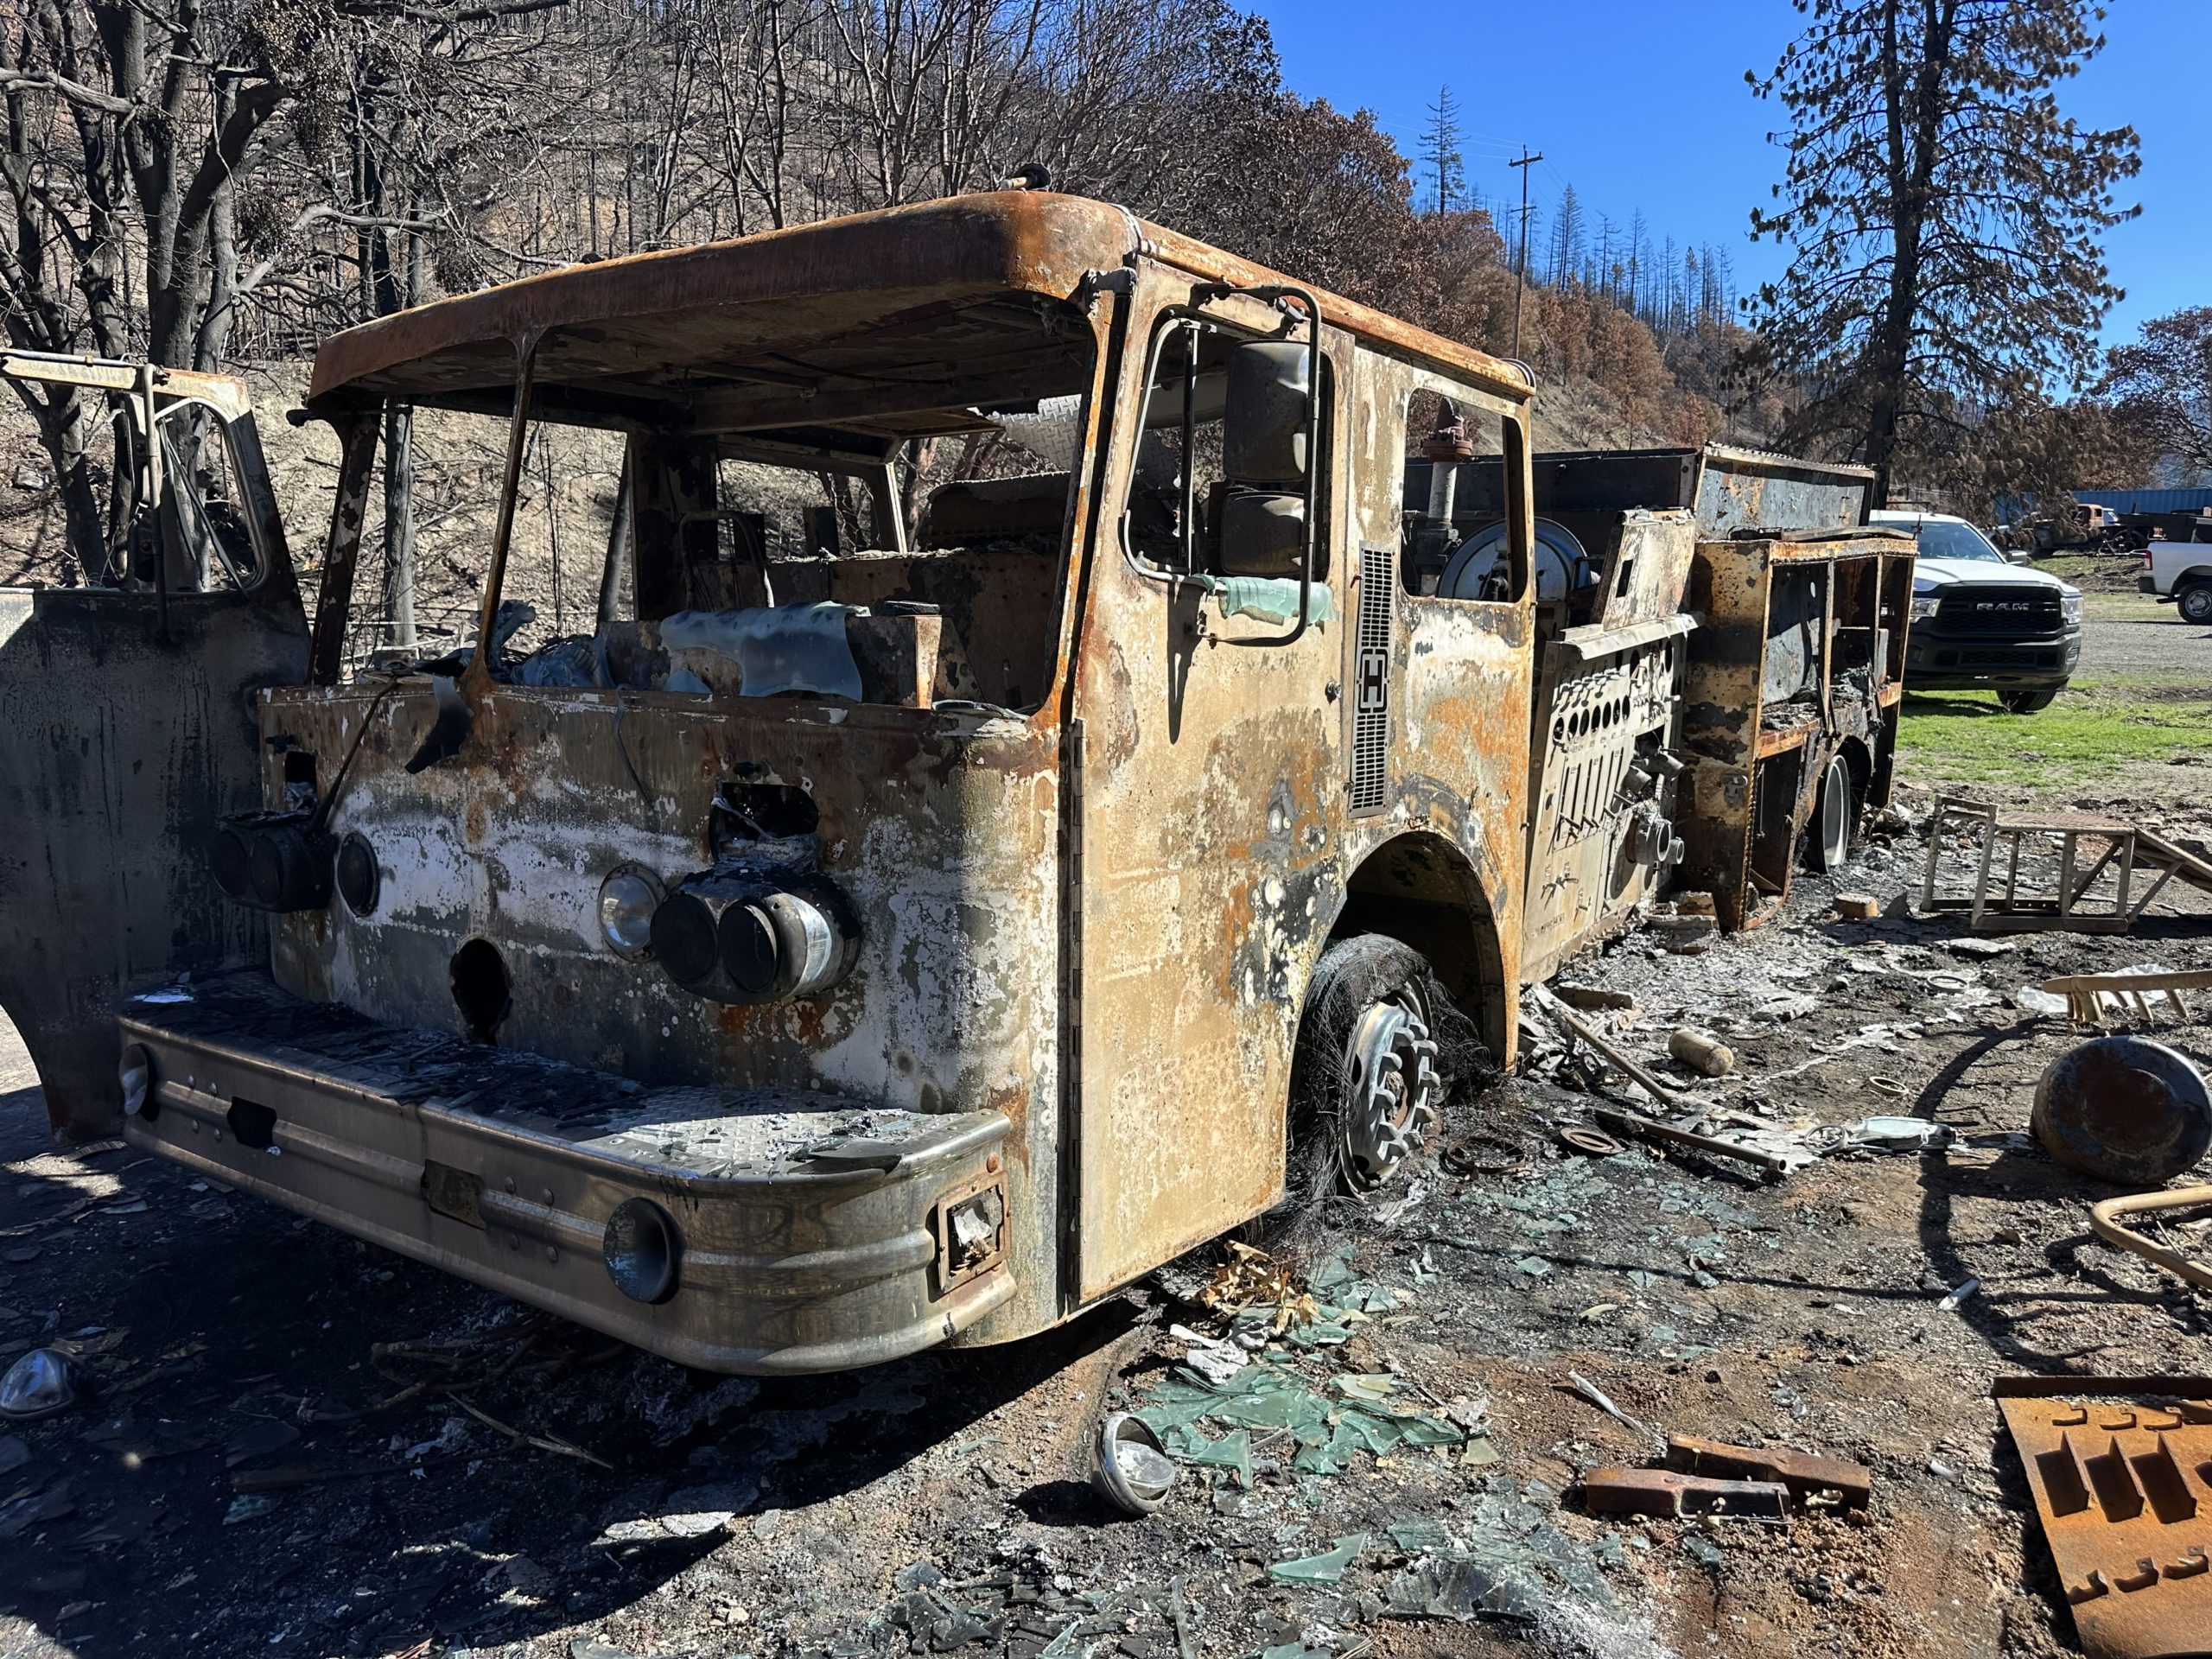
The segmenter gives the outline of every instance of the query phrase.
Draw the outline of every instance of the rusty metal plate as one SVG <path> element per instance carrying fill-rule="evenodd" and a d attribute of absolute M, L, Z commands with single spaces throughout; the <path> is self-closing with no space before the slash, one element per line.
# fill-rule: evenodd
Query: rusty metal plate
<path fill-rule="evenodd" d="M 2083 1649 L 2094 1659 L 2175 1659 L 2203 1653 L 2212 1625 L 2212 1405 L 2201 1397 L 2212 1385 L 2190 1379 L 2200 1397 L 2148 1405 L 2082 1398 L 2000 1397 L 2000 1407 L 2021 1459 Z"/>
<path fill-rule="evenodd" d="M 1872 1500 L 1871 1474 L 1865 1465 L 1778 1447 L 1752 1448 L 1675 1433 L 1669 1435 L 1668 1466 L 1684 1473 L 1783 1484 L 1794 1496 L 1803 1498 L 1834 1491 L 1847 1508 L 1865 1508 Z"/>
<path fill-rule="evenodd" d="M 1711 1515 L 1765 1519 L 1786 1519 L 1790 1509 L 1790 1489 L 1777 1481 L 1727 1479 L 1683 1473 L 1670 1470 L 1606 1466 L 1588 1470 L 1583 1482 L 1586 1506 L 1593 1513 L 1664 1516 Z"/>

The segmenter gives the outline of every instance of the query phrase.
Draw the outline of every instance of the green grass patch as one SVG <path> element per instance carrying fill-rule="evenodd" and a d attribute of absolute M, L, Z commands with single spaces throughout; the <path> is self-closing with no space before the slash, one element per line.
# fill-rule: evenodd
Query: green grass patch
<path fill-rule="evenodd" d="M 1903 705 L 1897 747 L 1901 775 L 1923 785 L 1988 783 L 2064 789 L 2075 779 L 2108 776 L 2133 765 L 2170 764 L 2178 759 L 2212 761 L 2212 702 L 2200 684 L 2189 688 L 2137 677 L 2115 677 L 2098 683 L 2074 683 L 2047 709 L 2018 716 L 2005 713 L 1991 693 L 1908 694 Z"/>
<path fill-rule="evenodd" d="M 2080 554 L 2064 554 L 2036 559 L 2030 567 L 2079 587 L 2085 578 L 2092 578 L 2109 572 L 2114 568 L 2115 560 L 2107 556 Z M 2130 575 L 2138 567 L 2130 566 Z"/>

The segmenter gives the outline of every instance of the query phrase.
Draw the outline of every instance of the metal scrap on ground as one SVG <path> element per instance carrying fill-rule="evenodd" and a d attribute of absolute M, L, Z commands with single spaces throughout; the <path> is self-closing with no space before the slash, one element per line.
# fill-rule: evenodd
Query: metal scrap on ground
<path fill-rule="evenodd" d="M 2212 1623 L 2212 1380 L 2201 1377 L 2080 1378 L 2000 1377 L 1994 1391 L 2022 1465 L 2084 1650 L 2094 1659 L 2175 1659 L 2201 1653 Z"/>

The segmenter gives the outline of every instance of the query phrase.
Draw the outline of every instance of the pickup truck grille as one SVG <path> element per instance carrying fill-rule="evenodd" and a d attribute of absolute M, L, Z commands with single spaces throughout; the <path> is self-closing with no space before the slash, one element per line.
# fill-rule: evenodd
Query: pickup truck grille
<path fill-rule="evenodd" d="M 2061 626 L 2061 601 L 2056 589 L 2030 586 L 1974 585 L 1942 596 L 1936 620 L 1943 632 L 1950 633 L 2034 634 L 2055 632 Z"/>

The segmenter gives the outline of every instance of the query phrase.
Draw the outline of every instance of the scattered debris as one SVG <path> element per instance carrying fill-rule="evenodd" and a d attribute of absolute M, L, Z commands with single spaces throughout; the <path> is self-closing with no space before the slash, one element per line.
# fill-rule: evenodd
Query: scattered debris
<path fill-rule="evenodd" d="M 1569 1382 L 1574 1392 L 1607 1414 L 1643 1437 L 1656 1440 L 1659 1438 L 1652 1428 L 1621 1408 L 1598 1386 L 1577 1372 L 1570 1370 L 1567 1374 Z"/>
<path fill-rule="evenodd" d="M 1173 1325 L 1168 1334 L 1188 1344 L 1183 1359 L 1210 1384 L 1217 1388 L 1226 1386 L 1250 1360 L 1250 1352 L 1234 1343 L 1210 1338 L 1181 1325 Z"/>
<path fill-rule="evenodd" d="M 1918 909 L 1924 914 L 1963 913 L 1971 930 L 2012 931 L 2056 929 L 2088 932 L 2126 932 L 2174 877 L 2212 892 L 2212 864 L 2136 823 L 2077 812 L 2032 813 L 2012 811 L 1989 804 L 1946 797 L 1939 800 L 1929 837 Z M 2022 863 L 2029 842 L 2059 844 L 2055 880 L 2047 889 L 2021 891 Z M 1974 866 L 1971 888 L 1965 895 L 1937 896 L 1938 873 L 1944 854 L 1963 847 Z"/>
<path fill-rule="evenodd" d="M 1626 1151 L 1624 1143 L 1596 1129 L 1582 1125 L 1569 1125 L 1560 1128 L 1559 1136 L 1561 1144 L 1573 1150 L 1592 1156 L 1604 1157 L 1618 1155 Z"/>
<path fill-rule="evenodd" d="M 2212 1461 L 2212 1382 L 2203 1378 L 1999 1378 L 1994 1392 L 2024 1469 L 2083 1649 L 2094 1659 L 2148 1659 L 2198 1652 L 2212 1624 L 2212 1569 L 2192 1483 Z"/>
<path fill-rule="evenodd" d="M 1779 1482 L 1736 1479 L 1688 1474 L 1668 1469 L 1630 1468 L 1611 1465 L 1590 1469 L 1582 1482 L 1586 1506 L 1593 1513 L 1675 1516 L 1689 1515 L 1775 1520 L 1787 1518 L 1790 1509 L 1790 1491 Z"/>
<path fill-rule="evenodd" d="M 1848 920 L 1872 920 L 1879 915 L 1880 901 L 1872 896 L 1860 893 L 1840 893 L 1835 896 L 1834 908 L 1838 917 Z"/>
<path fill-rule="evenodd" d="M 1634 996 L 1624 991 L 1555 982 L 1549 987 L 1553 994 L 1569 1007 L 1581 1011 L 1630 1011 L 1637 1006 Z"/>
<path fill-rule="evenodd" d="M 2199 1288 L 2212 1289 L 2212 1269 L 2119 1224 L 2120 1217 L 2212 1205 L 2212 1184 L 2110 1198 L 2091 1206 L 2091 1229 L 2103 1241 L 2151 1261 Z"/>
<path fill-rule="evenodd" d="M 1120 1508 L 1134 1515 L 1147 1515 L 1159 1510 L 1180 1476 L 1175 1462 L 1168 1457 L 1158 1433 L 1139 1416 L 1117 1412 L 1103 1417 L 1097 1430 L 1093 1484 Z"/>
<path fill-rule="evenodd" d="M 2035 989 L 2063 997 L 2070 1017 L 2083 1023 L 2102 1023 L 2106 1017 L 2152 1019 L 2152 999 L 2163 999 L 2163 1005 L 2183 1023 L 2192 1018 L 2182 992 L 2212 988 L 2212 970 L 2175 971 L 2150 964 L 2107 974 L 2064 976 L 2042 982 Z"/>
<path fill-rule="evenodd" d="M 1624 1109 L 1599 1106 L 1592 1108 L 1592 1116 L 1608 1129 L 1752 1164 L 1773 1175 L 1782 1175 L 1812 1160 L 1809 1154 L 1791 1154 L 1682 1128 Z"/>
<path fill-rule="evenodd" d="M 1797 1500 L 1817 1499 L 1831 1493 L 1844 1508 L 1865 1508 L 1872 1500 L 1871 1474 L 1865 1465 L 1780 1447 L 1748 1447 L 1681 1434 L 1669 1435 L 1667 1466 L 1681 1472 L 1782 1484 Z"/>
<path fill-rule="evenodd" d="M 61 1411 L 75 1402 L 79 1393 L 78 1365 L 71 1356 L 54 1348 L 40 1347 L 25 1351 L 0 1377 L 0 1417 L 20 1421 L 36 1419 Z"/>
<path fill-rule="evenodd" d="M 1281 1583 L 1335 1585 L 1370 1541 L 1368 1534 L 1357 1534 L 1337 1538 L 1331 1550 L 1323 1554 L 1277 1561 L 1268 1567 L 1268 1577 Z"/>
<path fill-rule="evenodd" d="M 1832 1141 L 1836 1148 L 1860 1148 L 1903 1151 L 1936 1151 L 1949 1146 L 1955 1137 L 1951 1128 L 1924 1118 L 1899 1115 L 1870 1116 L 1853 1123 L 1830 1127 L 1816 1133 L 1816 1138 Z"/>
<path fill-rule="evenodd" d="M 1726 1076 L 1735 1069 L 1735 1055 L 1712 1033 L 1685 1027 L 1675 1029 L 1669 1038 L 1668 1051 L 1672 1057 L 1692 1070 L 1711 1078 Z"/>
<path fill-rule="evenodd" d="M 1955 1311 L 1980 1290 L 1981 1282 L 1979 1278 L 1969 1277 L 1950 1290 L 1937 1304 L 1940 1311 Z"/>
<path fill-rule="evenodd" d="M 2142 1188 L 2161 1183 L 2196 1166 L 2212 1143 L 2212 1091 L 2188 1058 L 2165 1046 L 2136 1036 L 2096 1038 L 2063 1054 L 2045 1071 L 2037 1087 L 2030 1127 L 2054 1160 L 2082 1174 L 2116 1184 Z"/>
<path fill-rule="evenodd" d="M 1576 1015 L 1545 988 L 1540 985 L 1530 988 L 1531 995 L 1539 1006 L 1570 1035 L 1580 1040 L 1640 1086 L 1658 1103 L 1670 1109 L 1681 1109 L 1686 1102 L 1641 1065 L 1626 1055 Z"/>

